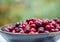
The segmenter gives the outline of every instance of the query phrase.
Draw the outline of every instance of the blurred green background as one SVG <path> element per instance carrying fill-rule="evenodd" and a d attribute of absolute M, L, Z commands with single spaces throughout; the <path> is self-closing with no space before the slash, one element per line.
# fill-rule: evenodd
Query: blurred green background
<path fill-rule="evenodd" d="M 50 19 L 55 18 L 57 18 L 55 17 L 60 18 L 60 0 L 0 0 L 0 26 L 2 26 L 7 24 L 14 23 L 18 21 L 22 21 L 28 18 L 34 18 L 32 17 L 43 18 L 52 18 Z"/>

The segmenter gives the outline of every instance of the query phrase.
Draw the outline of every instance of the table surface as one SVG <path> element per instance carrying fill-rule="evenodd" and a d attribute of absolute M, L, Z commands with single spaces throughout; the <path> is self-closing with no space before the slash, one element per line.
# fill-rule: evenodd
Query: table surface
<path fill-rule="evenodd" d="M 2 36 L 1 34 L 0 37 L 0 42 L 7 42 Z M 56 42 L 60 42 L 60 39 L 56 41 Z"/>

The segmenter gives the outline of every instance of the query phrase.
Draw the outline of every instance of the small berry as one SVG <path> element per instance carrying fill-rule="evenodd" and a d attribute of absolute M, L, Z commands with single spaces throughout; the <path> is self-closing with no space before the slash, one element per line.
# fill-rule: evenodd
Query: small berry
<path fill-rule="evenodd" d="M 45 29 L 46 27 L 46 30 L 50 30 L 50 28 L 51 30 L 50 25 L 46 25 Z"/>
<path fill-rule="evenodd" d="M 35 28 L 36 26 L 36 24 L 31 24 L 30 26 Z"/>
<path fill-rule="evenodd" d="M 31 28 L 31 31 L 36 32 L 36 29 L 35 28 Z"/>
<path fill-rule="evenodd" d="M 52 21 L 52 25 L 56 26 L 56 22 L 54 21 Z"/>
<path fill-rule="evenodd" d="M 44 27 L 40 27 L 39 29 L 38 27 L 38 32 L 41 33 L 45 32 L 44 31 Z"/>
<path fill-rule="evenodd" d="M 12 33 L 16 33 L 16 31 L 14 30 L 12 30 Z"/>
<path fill-rule="evenodd" d="M 33 24 L 34 22 L 33 21 L 29 21 L 29 24 Z"/>
<path fill-rule="evenodd" d="M 52 29 L 49 31 L 54 32 L 55 32 L 55 29 Z"/>

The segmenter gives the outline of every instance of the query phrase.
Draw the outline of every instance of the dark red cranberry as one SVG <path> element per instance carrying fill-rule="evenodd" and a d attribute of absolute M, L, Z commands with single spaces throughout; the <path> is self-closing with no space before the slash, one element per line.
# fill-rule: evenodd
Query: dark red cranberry
<path fill-rule="evenodd" d="M 20 28 L 17 28 L 16 26 L 15 30 L 17 33 L 20 32 Z"/>
<path fill-rule="evenodd" d="M 57 28 L 56 27 L 55 32 L 58 32 L 60 30 Z"/>
<path fill-rule="evenodd" d="M 60 20 L 58 18 L 57 23 L 60 24 Z"/>
<path fill-rule="evenodd" d="M 55 29 L 52 29 L 49 31 L 54 32 L 55 32 Z"/>
<path fill-rule="evenodd" d="M 41 33 L 45 32 L 44 31 L 44 27 L 40 27 L 39 29 L 38 27 L 38 32 Z"/>
<path fill-rule="evenodd" d="M 36 32 L 36 29 L 35 28 L 31 28 L 31 31 Z"/>
<path fill-rule="evenodd" d="M 37 28 L 41 27 L 42 26 L 42 22 L 36 21 L 35 23 Z"/>
<path fill-rule="evenodd" d="M 16 25 L 17 28 L 20 24 L 20 22 L 17 22 Z"/>
<path fill-rule="evenodd" d="M 50 30 L 50 28 L 51 30 L 50 25 L 46 25 L 45 29 L 46 27 L 46 30 Z"/>
<path fill-rule="evenodd" d="M 31 24 L 30 26 L 35 28 L 36 26 L 36 24 Z"/>
<path fill-rule="evenodd" d="M 25 33 L 29 33 L 30 31 L 30 27 L 31 26 L 27 25 L 24 30 Z"/>
<path fill-rule="evenodd" d="M 56 26 L 56 28 L 60 30 L 60 27 L 58 23 Z"/>

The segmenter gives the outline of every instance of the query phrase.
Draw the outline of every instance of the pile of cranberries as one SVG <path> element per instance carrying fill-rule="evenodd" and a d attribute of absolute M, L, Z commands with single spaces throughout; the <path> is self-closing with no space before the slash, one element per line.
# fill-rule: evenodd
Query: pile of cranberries
<path fill-rule="evenodd" d="M 16 24 L 11 24 L 13 25 L 5 26 L 6 27 L 2 28 L 2 31 L 10 32 L 14 33 L 18 33 L 25 34 L 23 33 L 32 34 L 36 34 L 43 33 L 56 32 L 60 31 L 60 19 L 56 18 L 51 20 L 52 19 L 43 19 L 35 18 L 31 18 L 33 19 L 28 19 L 21 22 L 17 22 Z"/>

